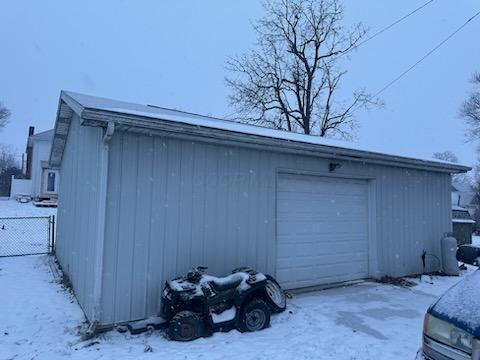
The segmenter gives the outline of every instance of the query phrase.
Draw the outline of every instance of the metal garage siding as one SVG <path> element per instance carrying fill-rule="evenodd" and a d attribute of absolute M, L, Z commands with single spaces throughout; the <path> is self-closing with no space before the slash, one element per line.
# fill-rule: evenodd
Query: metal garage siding
<path fill-rule="evenodd" d="M 378 261 L 378 272 L 374 276 L 390 275 L 399 276 L 421 272 L 422 268 L 420 256 L 423 249 L 440 258 L 439 241 L 444 232 L 451 230 L 450 215 L 450 176 L 446 174 L 345 161 L 333 174 L 328 171 L 329 160 L 319 158 L 262 151 L 252 149 L 128 133 L 117 131 L 111 140 L 107 205 L 107 213 L 102 302 L 102 323 L 107 324 L 141 318 L 158 313 L 160 305 L 160 292 L 166 279 L 182 274 L 194 265 L 207 265 L 214 274 L 225 274 L 234 267 L 248 265 L 272 274 L 276 271 L 276 174 L 281 169 L 330 176 L 367 178 L 372 179 L 376 211 L 375 228 L 377 248 L 373 249 L 374 260 Z M 434 270 L 436 266 L 434 257 L 429 257 L 428 270 Z"/>
<path fill-rule="evenodd" d="M 269 163 L 269 153 L 255 154 L 258 161 L 251 161 L 251 151 L 176 140 L 117 132 L 111 140 L 110 149 L 109 183 L 107 197 L 107 213 L 102 304 L 102 323 L 106 324 L 140 318 L 157 313 L 160 305 L 160 294 L 165 280 L 184 273 L 194 265 L 207 265 L 212 273 L 220 275 L 230 272 L 234 267 L 249 265 L 264 271 L 273 272 L 275 259 L 271 249 L 275 246 L 274 197 L 275 178 L 269 175 L 275 169 L 269 166 L 262 168 L 260 164 Z"/>
<path fill-rule="evenodd" d="M 96 244 L 97 214 L 99 179 L 99 154 L 102 143 L 102 129 L 80 126 L 80 121 L 77 115 L 74 115 L 71 121 L 67 142 L 60 171 L 61 177 L 61 185 L 59 189 L 59 199 L 57 228 L 56 255 L 64 271 L 69 277 L 78 300 L 89 319 L 93 318 L 93 285 L 95 273 L 94 265 Z"/>
<path fill-rule="evenodd" d="M 440 246 L 440 239 L 445 232 L 451 231 L 450 209 L 450 175 L 444 174 L 398 168 L 381 167 L 378 172 L 377 182 L 377 233 L 379 252 L 380 275 L 400 276 L 421 273 L 422 269 L 421 254 L 423 250 L 427 250 L 427 271 L 439 270 Z"/>

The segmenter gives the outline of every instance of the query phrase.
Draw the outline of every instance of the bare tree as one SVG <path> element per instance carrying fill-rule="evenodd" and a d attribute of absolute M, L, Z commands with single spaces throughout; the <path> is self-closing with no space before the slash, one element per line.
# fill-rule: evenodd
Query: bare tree
<path fill-rule="evenodd" d="M 471 174 L 467 173 L 462 173 L 458 174 L 452 174 L 452 181 L 453 185 L 460 184 L 464 188 L 468 186 L 471 187 L 473 180 Z M 460 163 L 459 159 L 456 154 L 449 150 L 441 152 L 437 152 L 433 154 L 433 158 L 444 161 L 455 163 Z"/>
<path fill-rule="evenodd" d="M 479 140 L 480 136 L 480 71 L 473 74 L 471 81 L 474 85 L 474 89 L 462 105 L 460 109 L 460 114 L 465 120 L 469 128 L 467 134 L 468 139 L 472 141 Z M 477 164 L 474 169 L 473 180 L 473 189 L 475 194 L 472 203 L 477 207 L 474 215 L 474 220 L 480 225 L 480 166 L 477 159 Z"/>
<path fill-rule="evenodd" d="M 8 108 L 5 107 L 1 101 L 0 104 L 0 131 L 5 127 L 11 114 Z"/>
<path fill-rule="evenodd" d="M 433 154 L 433 158 L 440 160 L 446 161 L 454 163 L 458 163 L 459 161 L 458 157 L 452 151 L 448 150 L 441 152 L 437 152 Z"/>
<path fill-rule="evenodd" d="M 229 103 L 236 109 L 236 119 L 280 129 L 322 136 L 331 135 L 348 138 L 354 125 L 353 111 L 372 102 L 372 97 L 362 90 L 353 93 L 353 97 L 347 101 L 338 98 L 338 91 L 346 71 L 340 68 L 339 58 L 355 49 L 366 34 L 366 30 L 361 23 L 348 30 L 342 25 L 343 9 L 338 0 L 267 0 L 262 4 L 267 14 L 254 25 L 258 40 L 257 47 L 246 54 L 230 58 L 227 62 L 227 69 L 232 73 L 226 80 L 227 84 L 232 90 Z"/>
<path fill-rule="evenodd" d="M 468 136 L 470 140 L 478 140 L 480 137 L 480 89 L 475 89 L 469 96 L 460 109 L 460 113 L 467 123 L 469 127 L 469 131 Z M 480 88 L 480 73 L 478 72 L 473 75 L 472 79 L 472 83 Z"/>
<path fill-rule="evenodd" d="M 22 172 L 18 165 L 15 154 L 11 148 L 7 146 L 0 144 L 0 196 L 9 196 L 11 187 L 11 180 L 12 176 L 22 177 Z"/>
<path fill-rule="evenodd" d="M 17 166 L 17 163 L 14 151 L 8 146 L 0 144 L 0 173 L 9 168 L 11 168 Z"/>

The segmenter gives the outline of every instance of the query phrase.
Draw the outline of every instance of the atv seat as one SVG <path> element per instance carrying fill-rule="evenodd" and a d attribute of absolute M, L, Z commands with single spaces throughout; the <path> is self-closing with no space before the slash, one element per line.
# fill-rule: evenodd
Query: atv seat
<path fill-rule="evenodd" d="M 216 292 L 220 292 L 229 290 L 237 288 L 243 280 L 241 279 L 243 278 L 236 278 L 226 281 L 219 282 L 215 282 L 215 280 L 211 281 L 211 285 Z"/>

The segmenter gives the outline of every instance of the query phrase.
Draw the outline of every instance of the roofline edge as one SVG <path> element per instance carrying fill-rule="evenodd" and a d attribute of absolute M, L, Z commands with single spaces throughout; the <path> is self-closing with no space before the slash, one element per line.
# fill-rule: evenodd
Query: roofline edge
<path fill-rule="evenodd" d="M 344 148 L 330 145 L 313 144 L 299 141 L 282 139 L 260 135 L 255 135 L 204 126 L 198 126 L 174 121 L 167 119 L 162 119 L 163 123 L 154 120 L 151 117 L 99 109 L 82 107 L 81 117 L 85 126 L 105 126 L 110 122 L 116 122 L 123 125 L 153 130 L 171 132 L 188 132 L 201 138 L 207 136 L 201 129 L 208 129 L 210 133 L 208 137 L 212 137 L 221 138 L 221 134 L 234 134 L 233 137 L 243 137 L 236 140 L 239 142 L 250 143 L 247 138 L 265 139 L 269 140 L 271 146 L 283 147 L 285 143 L 291 144 L 295 144 L 300 148 L 309 147 L 325 154 L 329 154 L 333 158 L 337 157 L 346 160 L 345 156 L 354 161 L 377 163 L 381 161 L 383 165 L 394 165 L 402 167 L 410 167 L 440 172 L 457 173 L 464 173 L 473 169 L 467 165 L 443 163 L 427 160 L 369 151 Z M 332 154 L 332 152 L 338 153 L 338 155 Z M 273 142 L 279 144 L 271 144 Z"/>

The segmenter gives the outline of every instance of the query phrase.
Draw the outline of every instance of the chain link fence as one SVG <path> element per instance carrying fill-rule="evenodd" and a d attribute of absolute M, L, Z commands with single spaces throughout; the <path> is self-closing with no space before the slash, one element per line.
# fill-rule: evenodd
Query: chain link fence
<path fill-rule="evenodd" d="M 22 256 L 26 255 L 49 254 L 54 253 L 55 226 L 55 216 L 46 216 L 42 217 L 14 217 L 0 218 L 0 257 Z"/>

